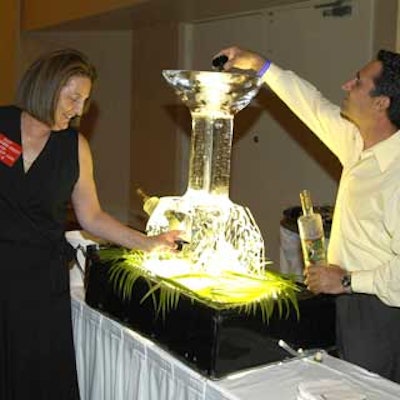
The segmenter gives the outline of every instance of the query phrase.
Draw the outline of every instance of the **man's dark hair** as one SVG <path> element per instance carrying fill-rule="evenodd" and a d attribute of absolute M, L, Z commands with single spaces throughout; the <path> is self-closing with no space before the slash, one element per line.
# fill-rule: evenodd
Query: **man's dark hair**
<path fill-rule="evenodd" d="M 76 76 L 81 76 L 89 78 L 93 84 L 96 79 L 97 75 L 95 67 L 92 65 L 84 54 L 74 49 L 62 49 L 44 55 L 32 64 L 25 73 L 18 87 L 16 103 L 19 107 L 26 111 L 34 117 L 51 127 L 54 123 L 55 112 L 61 89 L 65 86 L 70 78 Z M 88 105 L 88 100 L 85 105 L 85 111 Z"/>
<path fill-rule="evenodd" d="M 398 128 L 400 129 L 400 54 L 385 50 L 380 50 L 377 55 L 377 60 L 381 62 L 383 67 L 380 75 L 375 80 L 375 88 L 371 93 L 372 96 L 380 96 L 380 95 L 389 97 L 390 101 L 390 105 L 387 111 L 389 120 Z"/>

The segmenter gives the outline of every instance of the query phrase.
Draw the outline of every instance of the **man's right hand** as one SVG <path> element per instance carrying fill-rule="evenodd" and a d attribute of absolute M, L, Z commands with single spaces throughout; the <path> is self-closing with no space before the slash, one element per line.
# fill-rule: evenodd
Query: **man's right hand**
<path fill-rule="evenodd" d="M 215 58 L 225 54 L 228 58 L 228 60 L 223 66 L 224 70 L 229 70 L 232 68 L 236 68 L 246 70 L 254 70 L 256 73 L 260 70 L 266 61 L 266 59 L 257 53 L 239 48 L 239 47 L 235 46 L 223 49 L 213 57 Z"/>

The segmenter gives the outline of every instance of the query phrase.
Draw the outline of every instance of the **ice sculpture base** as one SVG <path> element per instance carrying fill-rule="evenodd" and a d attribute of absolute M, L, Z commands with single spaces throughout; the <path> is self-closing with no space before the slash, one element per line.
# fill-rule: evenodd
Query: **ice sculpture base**
<path fill-rule="evenodd" d="M 184 249 L 183 256 L 192 265 L 194 270 L 211 272 L 216 271 L 222 271 L 227 268 L 232 271 L 243 273 L 256 273 L 264 270 L 266 265 L 264 243 L 261 233 L 249 209 L 234 203 L 226 196 L 212 195 L 207 193 L 193 192 L 188 191 L 183 197 L 162 197 L 149 219 L 146 230 L 149 235 L 156 235 L 162 232 L 177 229 L 186 233 L 182 236 L 188 243 Z"/>
<path fill-rule="evenodd" d="M 216 310 L 182 294 L 177 309 L 170 311 L 164 321 L 161 316 L 156 316 L 151 298 L 141 303 L 141 300 L 150 288 L 144 279 L 140 279 L 134 284 L 130 301 L 124 303 L 115 292 L 109 281 L 109 265 L 98 261 L 93 255 L 88 264 L 86 299 L 87 304 L 109 315 L 127 326 L 148 337 L 188 365 L 207 377 L 214 379 L 218 379 L 230 373 L 256 366 L 281 361 L 291 356 L 277 345 L 278 340 L 282 339 L 295 348 L 331 348 L 334 344 L 335 321 L 334 298 L 327 296 L 314 296 L 306 291 L 298 293 L 298 302 L 300 310 L 300 321 L 292 309 L 287 319 L 274 315 L 268 323 L 263 323 L 260 315 L 247 315 L 234 310 Z"/>

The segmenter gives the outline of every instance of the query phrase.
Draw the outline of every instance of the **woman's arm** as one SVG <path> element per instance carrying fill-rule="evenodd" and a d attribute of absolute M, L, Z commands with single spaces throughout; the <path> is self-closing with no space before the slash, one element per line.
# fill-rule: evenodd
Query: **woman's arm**
<path fill-rule="evenodd" d="M 79 133 L 79 177 L 72 194 L 72 202 L 78 221 L 83 229 L 98 237 L 128 248 L 149 251 L 156 249 L 167 250 L 174 250 L 177 246 L 175 241 L 179 239 L 180 231 L 173 231 L 154 236 L 148 236 L 138 231 L 132 229 L 126 226 L 102 210 L 98 197 L 93 175 L 93 163 L 90 148 L 86 139 Z"/>

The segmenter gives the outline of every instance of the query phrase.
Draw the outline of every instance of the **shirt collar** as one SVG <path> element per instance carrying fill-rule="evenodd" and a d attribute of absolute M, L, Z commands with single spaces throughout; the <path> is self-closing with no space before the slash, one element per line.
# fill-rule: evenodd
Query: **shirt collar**
<path fill-rule="evenodd" d="M 376 158 L 378 162 L 381 172 L 384 172 L 388 167 L 396 158 L 400 156 L 400 131 L 398 131 L 388 138 L 378 143 L 369 149 L 364 152 L 365 157 L 368 153 L 372 153 Z"/>

